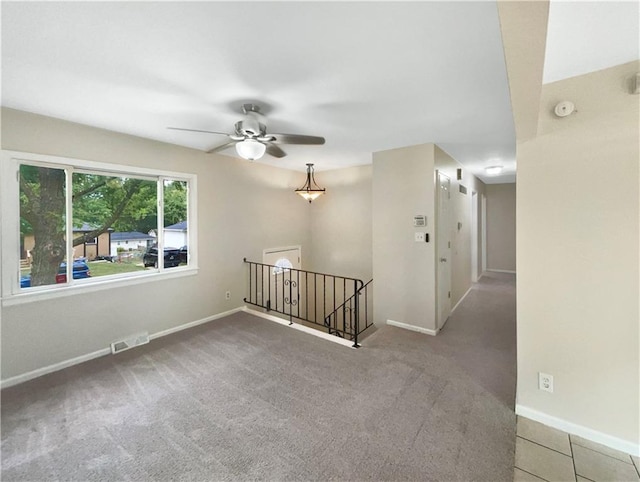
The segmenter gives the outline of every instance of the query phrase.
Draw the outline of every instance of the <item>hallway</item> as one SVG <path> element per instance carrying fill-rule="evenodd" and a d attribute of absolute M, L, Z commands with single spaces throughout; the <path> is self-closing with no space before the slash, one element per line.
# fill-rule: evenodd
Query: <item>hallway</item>
<path fill-rule="evenodd" d="M 451 355 L 458 365 L 464 368 L 467 373 L 509 407 L 514 409 L 517 371 L 516 364 L 516 276 L 512 274 L 492 272 L 486 272 L 459 305 L 436 338 L 451 351 Z"/>

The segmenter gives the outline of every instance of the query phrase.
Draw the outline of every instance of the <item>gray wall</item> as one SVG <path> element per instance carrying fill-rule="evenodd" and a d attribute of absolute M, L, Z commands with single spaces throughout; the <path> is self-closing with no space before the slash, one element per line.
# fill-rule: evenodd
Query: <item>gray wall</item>
<path fill-rule="evenodd" d="M 434 144 L 415 146 L 373 153 L 373 262 L 375 323 L 382 323 L 391 320 L 430 330 L 436 330 L 435 307 L 434 176 Z M 413 216 L 418 214 L 428 215 L 428 230 L 433 240 L 429 243 L 415 243 L 414 236 Z"/>
<path fill-rule="evenodd" d="M 309 207 L 311 219 L 311 269 L 334 274 L 362 279 L 365 283 L 372 278 L 372 165 L 362 166 L 316 173 L 316 179 L 320 186 L 327 189 L 327 193 L 316 200 Z"/>
<path fill-rule="evenodd" d="M 202 152 L 8 109 L 2 109 L 2 148 L 6 149 L 198 174 L 198 219 L 199 271 L 193 276 L 155 281 L 94 292 L 77 294 L 54 299 L 28 302 L 2 307 L 2 380 L 106 348 L 111 342 L 136 332 L 147 331 L 151 334 L 201 319 L 242 306 L 246 281 L 243 257 L 261 261 L 263 249 L 270 246 L 303 245 L 303 258 L 311 246 L 309 206 L 292 191 L 304 181 L 304 173 L 279 169 L 219 155 L 207 155 Z M 232 290 L 232 300 L 224 300 L 225 290 Z"/>
<path fill-rule="evenodd" d="M 516 271 L 516 183 L 509 184 L 486 184 L 487 212 L 487 220 L 486 224 L 487 242 L 486 252 L 487 256 L 487 269 L 494 270 Z"/>
<path fill-rule="evenodd" d="M 640 106 L 638 96 L 630 95 L 622 79 L 631 79 L 640 68 L 638 61 L 543 86 L 539 137 L 518 143 L 517 241 L 518 281 L 517 317 L 518 357 L 517 411 L 547 421 L 564 423 L 567 429 L 584 431 L 585 435 L 626 451 L 640 453 L 640 322 L 639 301 L 640 191 Z M 580 113 L 562 120 L 552 115 L 553 107 L 558 100 L 569 98 L 577 104 Z M 539 371 L 554 375 L 554 394 L 538 391 L 537 375 Z"/>

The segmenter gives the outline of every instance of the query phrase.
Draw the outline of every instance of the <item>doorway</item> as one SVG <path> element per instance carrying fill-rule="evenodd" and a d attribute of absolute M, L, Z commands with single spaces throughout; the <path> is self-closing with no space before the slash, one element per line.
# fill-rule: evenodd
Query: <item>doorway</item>
<path fill-rule="evenodd" d="M 299 306 L 298 308 L 300 280 L 297 270 L 301 269 L 301 246 L 293 246 L 295 247 L 272 248 L 263 250 L 263 263 L 272 266 L 267 270 L 263 270 L 263 286 L 268 287 L 265 291 L 266 300 L 264 300 L 265 306 L 274 311 L 286 314 L 299 314 Z"/>
<path fill-rule="evenodd" d="M 487 202 L 485 194 L 482 194 L 481 201 L 481 271 L 480 275 L 484 274 L 487 268 L 487 247 L 487 230 L 486 226 L 487 212 Z"/>
<path fill-rule="evenodd" d="M 437 199 L 438 203 L 437 216 L 437 242 L 436 251 L 437 273 L 437 295 L 436 299 L 437 305 L 436 330 L 438 331 L 443 327 L 451 312 L 451 254 L 450 199 L 450 178 L 439 171 L 436 172 L 438 194 Z"/>
<path fill-rule="evenodd" d="M 472 283 L 478 282 L 478 211 L 479 207 L 478 202 L 478 192 L 472 192 L 471 205 L 471 279 Z"/>

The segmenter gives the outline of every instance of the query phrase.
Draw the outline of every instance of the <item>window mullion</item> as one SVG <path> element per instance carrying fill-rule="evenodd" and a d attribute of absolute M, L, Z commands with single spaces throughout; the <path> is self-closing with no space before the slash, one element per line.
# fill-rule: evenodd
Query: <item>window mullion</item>
<path fill-rule="evenodd" d="M 65 219 L 66 241 L 66 278 L 67 284 L 71 284 L 73 279 L 73 252 L 73 210 L 72 201 L 73 189 L 72 182 L 73 168 L 65 168 L 65 202 L 66 214 Z"/>
<path fill-rule="evenodd" d="M 157 181 L 157 203 L 158 201 L 157 210 L 157 251 L 158 267 L 160 271 L 164 270 L 164 189 L 165 177 L 159 177 Z"/>

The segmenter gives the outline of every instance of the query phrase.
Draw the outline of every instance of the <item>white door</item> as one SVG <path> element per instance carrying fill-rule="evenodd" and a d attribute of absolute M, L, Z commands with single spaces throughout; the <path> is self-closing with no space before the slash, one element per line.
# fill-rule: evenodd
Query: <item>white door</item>
<path fill-rule="evenodd" d="M 441 329 L 444 325 L 451 311 L 451 253 L 450 204 L 450 179 L 445 175 L 438 171 L 437 176 L 438 202 L 437 235 L 437 247 L 436 251 L 437 271 L 437 330 Z"/>
<path fill-rule="evenodd" d="M 486 196 L 482 193 L 481 202 L 481 249 L 480 253 L 481 259 L 481 275 L 485 272 L 487 268 L 487 256 L 486 252 L 487 240 L 487 226 L 486 222 L 487 208 L 487 203 Z"/>
<path fill-rule="evenodd" d="M 264 305 L 277 312 L 297 316 L 300 309 L 298 305 L 299 297 L 299 289 L 301 281 L 300 276 L 298 271 L 301 267 L 301 247 L 296 247 L 276 248 L 264 250 L 263 255 L 263 264 L 274 266 L 264 271 L 264 277 L 269 279 L 263 281 L 263 286 L 265 286 Z"/>
<path fill-rule="evenodd" d="M 478 231 L 479 227 L 478 220 L 478 209 L 479 209 L 477 192 L 472 192 L 472 205 L 471 210 L 472 214 L 471 231 L 471 282 L 478 282 Z"/>

